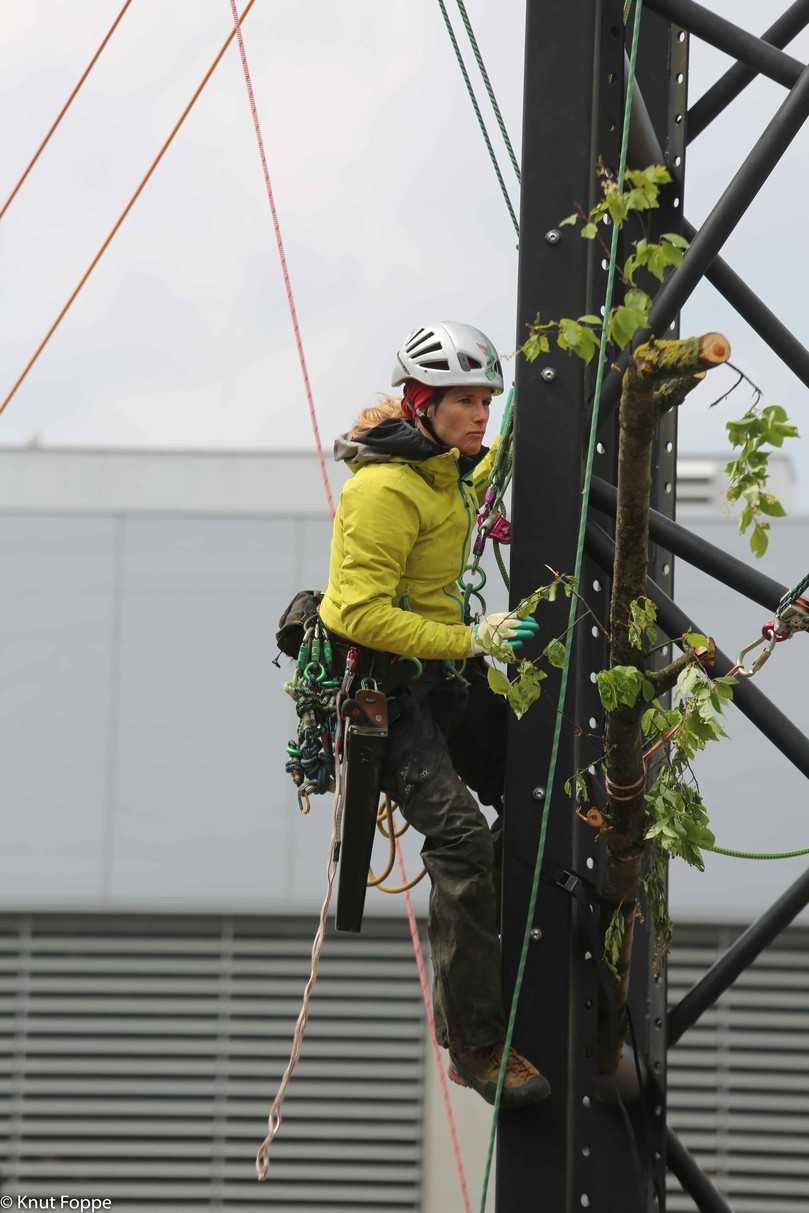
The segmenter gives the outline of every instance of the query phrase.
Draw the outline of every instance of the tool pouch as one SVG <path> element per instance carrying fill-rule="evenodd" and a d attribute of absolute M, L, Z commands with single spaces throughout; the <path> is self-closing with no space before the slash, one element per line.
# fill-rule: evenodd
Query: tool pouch
<path fill-rule="evenodd" d="M 276 634 L 276 642 L 280 651 L 289 657 L 297 658 L 303 639 L 306 625 L 317 613 L 323 595 L 320 591 L 302 590 L 296 594 L 281 616 Z"/>
<path fill-rule="evenodd" d="M 388 707 L 384 693 L 378 690 L 361 689 L 343 705 L 344 733 L 341 763 L 342 769 L 343 811 L 335 929 L 344 932 L 360 933 L 361 929 L 380 794 L 380 781 L 388 733 Z"/>

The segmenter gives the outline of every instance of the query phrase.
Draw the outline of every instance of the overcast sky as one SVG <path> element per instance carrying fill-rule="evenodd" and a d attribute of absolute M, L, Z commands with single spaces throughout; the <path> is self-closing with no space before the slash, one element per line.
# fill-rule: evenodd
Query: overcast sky
<path fill-rule="evenodd" d="M 453 318 L 478 324 L 507 352 L 514 344 L 517 259 L 513 232 L 481 142 L 435 0 L 258 0 L 244 29 L 323 434 L 327 445 L 356 409 L 387 388 L 394 347 L 409 329 L 426 319 Z M 35 369 L 0 421 L 0 443 L 156 447 L 303 447 L 312 440 L 239 61 L 234 44 L 160 167 Z M 120 211 L 230 28 L 230 0 L 135 0 L 54 140 L 0 224 L 2 395 L 16 377 Z M 119 7 L 119 0 L 0 0 L 4 32 L 0 81 L 0 192 L 4 198 Z M 809 130 L 803 131 L 726 247 L 726 257 L 804 342 L 809 343 L 805 223 Z M 689 150 L 685 211 L 699 224 L 785 94 L 780 86 L 759 80 Z M 706 285 L 685 310 L 683 333 L 721 328 L 733 342 L 734 358 L 808 432 L 806 390 Z M 524 0 L 467 0 L 513 140 L 520 147 Z M 723 448 L 723 420 L 744 410 L 745 396 L 708 415 L 695 393 L 681 417 L 681 443 L 689 451 Z M 729 65 L 724 56 L 692 40 L 691 100 Z M 757 33 L 775 16 L 751 0 L 712 0 L 711 6 Z M 800 478 L 797 504 L 809 510 L 809 443 L 792 450 Z M 809 37 L 801 36 L 789 49 L 798 58 L 809 58 Z"/>

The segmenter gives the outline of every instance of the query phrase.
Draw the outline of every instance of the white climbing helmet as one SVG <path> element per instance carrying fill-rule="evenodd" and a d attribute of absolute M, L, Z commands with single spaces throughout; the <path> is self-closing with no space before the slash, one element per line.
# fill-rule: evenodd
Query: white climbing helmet
<path fill-rule="evenodd" d="M 391 384 L 396 387 L 411 378 L 426 386 L 437 388 L 468 385 L 489 387 L 495 395 L 503 392 L 503 377 L 499 356 L 493 344 L 483 332 L 469 325 L 446 321 L 419 327 L 412 332 L 397 351 Z"/>

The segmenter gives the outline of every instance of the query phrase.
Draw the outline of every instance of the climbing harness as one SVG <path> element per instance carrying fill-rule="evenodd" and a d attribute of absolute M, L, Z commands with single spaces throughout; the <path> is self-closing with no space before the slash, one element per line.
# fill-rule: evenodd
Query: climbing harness
<path fill-rule="evenodd" d="M 459 580 L 463 595 L 464 620 L 468 622 L 476 621 L 487 612 L 482 592 L 487 580 L 486 571 L 480 566 L 487 540 L 492 540 L 499 569 L 507 590 L 511 583 L 501 555 L 499 546 L 511 544 L 512 528 L 505 512 L 504 499 L 512 478 L 513 462 L 513 423 L 515 390 L 512 386 L 507 399 L 500 428 L 500 442 L 494 457 L 482 504 L 476 518 L 476 534 L 472 549 L 472 559 L 463 572 Z M 477 601 L 478 610 L 473 614 L 471 608 L 473 599 Z"/>

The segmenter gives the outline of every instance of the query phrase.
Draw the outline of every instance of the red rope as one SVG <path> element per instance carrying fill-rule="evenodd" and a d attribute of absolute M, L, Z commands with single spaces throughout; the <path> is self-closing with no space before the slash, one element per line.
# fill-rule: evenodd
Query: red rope
<path fill-rule="evenodd" d="M 133 0 L 126 0 L 111 25 L 64 104 L 21 175 L 0 210 L 0 221 L 2 219 L 23 184 L 69 108 Z"/>
<path fill-rule="evenodd" d="M 302 375 L 313 433 L 330 514 L 334 517 L 335 509 L 317 419 L 315 404 L 308 371 L 297 313 L 268 165 L 255 97 L 235 0 L 229 0 L 233 17 L 252 118 L 256 136 L 264 181 L 271 214 L 281 268 Z"/>
<path fill-rule="evenodd" d="M 465 1213 L 471 1213 L 471 1204 L 464 1171 L 457 1129 L 450 1100 L 446 1074 L 440 1046 L 437 1039 L 433 1009 L 423 952 L 412 898 L 407 886 L 408 880 L 400 842 L 396 839 L 396 852 L 402 881 L 408 921 L 429 1031 L 436 1062 L 441 1090 L 442 1100 L 450 1134 L 452 1149 L 460 1186 Z"/>

